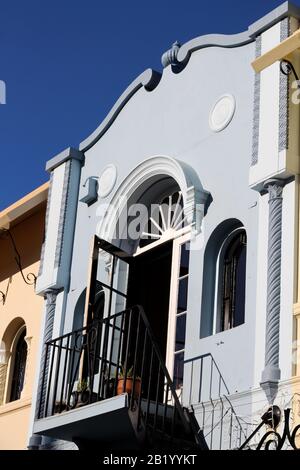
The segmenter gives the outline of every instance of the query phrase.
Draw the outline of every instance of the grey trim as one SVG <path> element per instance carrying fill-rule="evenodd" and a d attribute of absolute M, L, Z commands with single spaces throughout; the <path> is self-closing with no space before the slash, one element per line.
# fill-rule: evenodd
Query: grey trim
<path fill-rule="evenodd" d="M 55 268 L 59 267 L 61 263 L 61 259 L 63 247 L 63 242 L 65 226 L 67 206 L 68 206 L 69 187 L 72 165 L 72 160 L 69 160 L 66 164 L 63 187 L 62 196 L 62 202 L 60 211 L 60 215 L 57 240 L 55 257 L 54 264 Z"/>
<path fill-rule="evenodd" d="M 70 442 L 57 439 L 53 439 L 49 438 L 48 439 L 44 438 L 43 440 L 43 444 L 44 445 L 40 446 L 40 450 L 49 450 L 53 451 L 60 450 L 78 450 L 77 446 L 74 442 Z"/>
<path fill-rule="evenodd" d="M 267 29 L 268 29 L 283 19 L 287 17 L 291 17 L 300 18 L 300 8 L 292 3 L 288 1 L 286 1 L 263 17 L 249 26 L 248 30 L 252 37 L 260 34 Z"/>
<path fill-rule="evenodd" d="M 283 19 L 292 16 L 300 19 L 300 8 L 289 2 L 286 2 L 249 26 L 248 30 L 238 34 L 230 35 L 212 34 L 198 37 L 184 44 L 179 50 L 177 58 L 179 62 L 186 62 L 194 51 L 208 47 L 213 47 L 215 46 L 229 48 L 241 46 L 254 41 L 256 37 L 260 35 L 264 31 Z"/>
<path fill-rule="evenodd" d="M 277 385 L 280 379 L 279 358 L 280 311 L 281 305 L 280 299 L 281 291 L 281 256 L 282 234 L 282 205 L 283 201 L 282 194 L 285 181 L 273 179 L 266 182 L 265 185 L 269 194 L 269 230 L 268 253 L 268 268 L 267 291 L 266 325 L 265 354 L 265 367 L 262 374 L 262 381 L 261 385 L 265 392 L 269 403 L 273 403 L 277 393 Z"/>
<path fill-rule="evenodd" d="M 117 117 L 123 108 L 134 94 L 141 88 L 144 87 L 148 91 L 152 91 L 158 84 L 161 78 L 161 74 L 151 69 L 147 69 L 133 81 L 123 93 L 117 101 L 107 116 L 102 122 L 99 126 L 90 136 L 80 143 L 79 148 L 82 152 L 86 151 L 100 139 L 109 128 Z"/>
<path fill-rule="evenodd" d="M 179 42 L 177 41 L 173 43 L 172 47 L 168 50 L 162 55 L 161 60 L 162 65 L 164 68 L 170 65 L 176 66 L 178 64 L 177 57 L 178 52 L 181 46 Z"/>
<path fill-rule="evenodd" d="M 49 191 L 48 189 L 47 204 L 45 218 L 45 234 L 44 236 L 46 237 L 48 227 L 49 217 L 51 198 L 51 196 L 53 184 L 53 173 L 50 174 Z M 43 271 L 44 260 L 45 248 L 45 241 L 44 239 L 41 250 L 41 254 L 39 270 L 38 276 L 41 276 Z"/>
<path fill-rule="evenodd" d="M 34 434 L 29 438 L 28 450 L 39 450 L 42 439 L 42 437 Z"/>
<path fill-rule="evenodd" d="M 280 73 L 280 79 L 279 102 L 279 142 L 278 144 L 279 152 L 288 149 L 289 141 L 289 76 L 284 75 L 283 73 Z M 281 41 L 285 40 L 286 38 L 290 36 L 290 18 L 285 18 L 281 23 Z"/>
<path fill-rule="evenodd" d="M 71 159 L 75 159 L 81 161 L 81 163 L 84 159 L 84 157 L 83 153 L 78 150 L 71 147 L 69 147 L 50 160 L 46 163 L 46 172 L 50 172 L 63 163 Z"/>
<path fill-rule="evenodd" d="M 198 37 L 193 39 L 182 45 L 179 51 L 177 56 L 177 60 L 182 63 L 187 62 L 192 53 L 200 49 L 211 47 L 215 47 L 232 48 L 244 45 L 254 41 L 256 39 L 250 37 L 248 30 L 244 32 L 232 35 L 218 34 L 211 34 Z"/>
<path fill-rule="evenodd" d="M 259 133 L 260 111 L 260 93 L 261 77 L 260 73 L 256 73 L 255 76 L 254 93 L 253 116 L 253 127 L 252 150 L 252 155 L 251 166 L 257 164 L 258 160 L 259 138 Z M 256 49 L 255 54 L 256 58 L 261 56 L 261 49 L 262 45 L 261 36 L 256 39 Z"/>
<path fill-rule="evenodd" d="M 280 40 L 281 42 L 286 39 L 290 36 L 290 18 L 288 17 L 281 21 L 280 30 Z"/>
<path fill-rule="evenodd" d="M 56 304 L 56 299 L 58 294 L 58 290 L 51 290 L 46 292 L 45 296 L 46 300 L 46 314 L 42 354 L 40 364 L 40 370 L 39 381 L 35 414 L 37 420 L 40 407 L 43 415 L 44 410 L 46 395 L 47 383 L 49 364 L 50 354 L 49 350 L 46 358 L 46 348 L 45 343 L 51 340 L 52 338 L 54 321 Z M 44 378 L 44 384 L 43 381 L 43 376 Z"/>
<path fill-rule="evenodd" d="M 189 41 L 180 47 L 177 56 L 177 61 L 183 65 L 186 66 L 192 53 L 197 50 L 208 47 L 220 47 L 231 48 L 245 45 L 252 42 L 264 31 L 283 19 L 290 16 L 300 18 L 300 9 L 289 2 L 286 2 L 256 22 L 249 26 L 248 30 L 239 34 L 231 35 L 213 34 L 199 37 Z M 89 150 L 105 133 L 109 128 L 117 117 L 123 108 L 135 93 L 142 87 L 149 91 L 154 90 L 160 81 L 161 74 L 151 69 L 147 69 L 131 83 L 118 100 L 102 123 L 99 126 L 89 137 L 80 143 L 79 148 L 82 152 Z"/>

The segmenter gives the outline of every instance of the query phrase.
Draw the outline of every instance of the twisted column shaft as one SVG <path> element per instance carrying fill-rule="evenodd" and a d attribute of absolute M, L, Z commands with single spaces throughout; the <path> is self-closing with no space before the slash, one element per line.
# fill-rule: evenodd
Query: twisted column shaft
<path fill-rule="evenodd" d="M 281 180 L 268 180 L 265 184 L 269 194 L 269 229 L 268 252 L 268 266 L 266 320 L 265 359 L 265 367 L 262 374 L 262 380 L 261 385 L 265 392 L 270 404 L 274 403 L 278 388 L 278 382 L 280 378 L 279 359 L 280 310 L 281 280 L 281 259 L 282 237 L 282 195 L 284 182 Z"/>
<path fill-rule="evenodd" d="M 47 388 L 49 365 L 50 352 L 49 350 L 46 358 L 46 343 L 52 339 L 54 320 L 55 315 L 56 299 L 58 292 L 54 290 L 46 292 L 46 317 L 44 334 L 40 367 L 39 382 L 37 399 L 36 414 L 36 418 L 39 418 L 38 414 L 40 409 L 41 416 L 42 418 L 44 410 L 45 400 Z M 43 375 L 44 377 L 44 384 L 43 381 Z"/>

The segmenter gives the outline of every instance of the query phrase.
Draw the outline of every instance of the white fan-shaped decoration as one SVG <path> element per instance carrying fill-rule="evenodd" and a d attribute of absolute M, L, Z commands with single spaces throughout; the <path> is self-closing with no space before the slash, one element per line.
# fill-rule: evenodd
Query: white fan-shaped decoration
<path fill-rule="evenodd" d="M 172 233 L 183 228 L 185 224 L 186 218 L 184 214 L 182 192 L 177 192 L 172 195 L 168 196 L 159 204 L 154 204 L 151 208 L 151 215 L 145 226 L 144 230 L 141 235 L 140 246 L 144 246 L 153 242 L 166 238 L 170 238 Z"/>

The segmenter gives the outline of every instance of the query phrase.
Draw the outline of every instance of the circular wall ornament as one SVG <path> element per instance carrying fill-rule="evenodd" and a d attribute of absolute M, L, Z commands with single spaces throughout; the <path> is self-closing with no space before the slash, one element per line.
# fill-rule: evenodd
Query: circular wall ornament
<path fill-rule="evenodd" d="M 111 164 L 108 164 L 104 169 L 100 177 L 98 182 L 99 184 L 99 188 L 98 192 L 100 197 L 104 198 L 110 194 L 114 187 L 117 179 L 117 169 L 115 165 Z"/>
<path fill-rule="evenodd" d="M 210 128 L 215 132 L 219 132 L 226 128 L 229 124 L 234 116 L 236 105 L 235 99 L 233 95 L 227 94 L 220 97 L 215 104 L 210 112 L 209 121 Z"/>

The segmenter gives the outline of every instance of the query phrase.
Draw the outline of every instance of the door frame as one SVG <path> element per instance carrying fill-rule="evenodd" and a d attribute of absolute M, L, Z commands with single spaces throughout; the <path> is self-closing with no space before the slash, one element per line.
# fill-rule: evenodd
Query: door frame
<path fill-rule="evenodd" d="M 171 378 L 173 381 L 174 358 L 175 346 L 176 324 L 176 316 L 178 301 L 178 293 L 180 272 L 181 250 L 181 246 L 190 241 L 191 239 L 191 230 L 190 232 L 180 235 L 173 240 L 172 263 L 171 279 L 170 288 L 170 297 L 168 319 L 167 344 L 166 353 L 166 366 L 169 372 Z"/>
<path fill-rule="evenodd" d="M 173 241 L 171 266 L 170 287 L 167 334 L 166 335 L 167 339 L 166 350 L 165 363 L 172 381 L 173 379 L 174 355 L 176 328 L 176 317 L 178 298 L 178 291 L 179 281 L 178 283 L 180 268 L 181 246 L 190 241 L 191 239 L 191 227 L 187 226 L 180 230 L 172 232 L 171 236 L 162 237 L 162 238 L 144 247 L 137 250 L 133 257 L 137 257 L 147 252 L 160 246 L 168 241 Z"/>
<path fill-rule="evenodd" d="M 173 380 L 174 357 L 176 328 L 176 316 L 178 300 L 178 294 L 181 252 L 181 246 L 191 240 L 191 227 L 187 226 L 180 230 L 174 231 L 166 237 L 152 243 L 143 248 L 139 249 L 136 253 L 131 256 L 123 250 L 96 236 L 94 236 L 92 240 L 90 253 L 89 272 L 87 287 L 86 300 L 84 319 L 84 326 L 86 326 L 91 306 L 92 286 L 92 281 L 95 276 L 97 262 L 98 262 L 99 249 L 107 252 L 112 255 L 114 259 L 118 258 L 128 263 L 130 269 L 131 260 L 145 253 L 162 245 L 168 241 L 173 241 L 172 252 L 170 283 L 170 288 L 167 331 L 166 336 L 167 340 L 166 349 L 165 363 L 170 375 Z M 112 287 L 104 284 L 104 286 L 115 291 Z M 123 296 L 127 298 L 127 293 Z M 112 270 L 115 268 L 112 266 Z"/>

